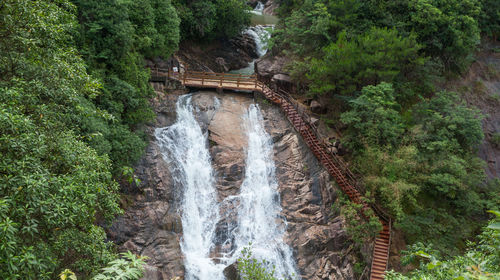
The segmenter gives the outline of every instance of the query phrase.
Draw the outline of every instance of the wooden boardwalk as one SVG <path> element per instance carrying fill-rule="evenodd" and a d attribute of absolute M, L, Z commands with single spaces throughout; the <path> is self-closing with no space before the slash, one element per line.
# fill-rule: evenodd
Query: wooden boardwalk
<path fill-rule="evenodd" d="M 192 72 L 186 72 L 181 74 L 158 70 L 153 72 L 152 81 L 160 81 L 172 78 L 180 81 L 183 85 L 188 87 L 205 88 L 226 89 L 244 91 L 256 91 L 262 93 L 267 99 L 280 106 L 289 120 L 297 131 L 303 138 L 313 153 L 335 180 L 343 192 L 348 196 L 351 201 L 363 205 L 363 216 L 371 207 L 374 211 L 382 224 L 382 231 L 376 236 L 372 258 L 370 279 L 375 280 L 383 279 L 388 263 L 391 238 L 391 220 L 382 212 L 377 208 L 372 205 L 368 205 L 362 198 L 360 188 L 356 183 L 356 179 L 341 159 L 334 154 L 330 153 L 326 146 L 324 146 L 315 126 L 311 121 L 310 116 L 299 107 L 297 102 L 287 93 L 281 90 L 277 91 L 272 90 L 268 86 L 261 82 L 253 75 L 230 74 L 226 73 Z"/>

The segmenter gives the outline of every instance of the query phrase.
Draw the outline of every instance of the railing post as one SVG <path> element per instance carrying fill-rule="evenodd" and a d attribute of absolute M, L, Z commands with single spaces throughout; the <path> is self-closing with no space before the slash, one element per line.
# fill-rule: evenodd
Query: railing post
<path fill-rule="evenodd" d="M 220 83 L 219 84 L 222 89 L 223 77 L 224 79 L 224 73 L 222 73 L 222 75 L 220 77 Z"/>
<path fill-rule="evenodd" d="M 185 85 L 186 84 L 186 80 L 187 72 L 186 70 L 183 74 L 183 84 Z"/>
<path fill-rule="evenodd" d="M 240 73 L 237 80 L 237 88 L 239 88 L 239 85 L 242 74 Z"/>

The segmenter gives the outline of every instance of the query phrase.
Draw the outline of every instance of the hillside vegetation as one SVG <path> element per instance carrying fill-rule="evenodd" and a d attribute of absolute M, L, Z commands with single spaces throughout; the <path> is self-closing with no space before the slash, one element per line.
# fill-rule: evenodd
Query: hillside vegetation
<path fill-rule="evenodd" d="M 196 7 L 183 1 L 155 0 L 122 1 L 114 0 L 4 0 L 0 4 L 0 279 L 56 279 L 60 273 L 64 280 L 74 276 L 73 271 L 79 278 L 126 279 L 139 279 L 143 261 L 130 253 L 120 260 L 113 243 L 106 241 L 105 231 L 96 223 L 108 222 L 123 211 L 119 207 L 119 181 L 134 181 L 132 166 L 142 154 L 147 141 L 139 127 L 154 117 L 148 101 L 153 92 L 149 84 L 149 70 L 145 69 L 144 58 L 162 57 L 167 58 L 177 49 L 180 38 L 192 35 L 181 33 L 190 23 L 184 12 L 195 11 Z M 220 36 L 234 35 L 242 29 L 248 17 L 242 2 L 234 0 L 203 2 L 216 8 L 216 13 L 196 16 L 198 20 L 211 22 L 214 28 L 203 32 Z M 221 29 L 231 23 L 232 30 Z"/>
<path fill-rule="evenodd" d="M 286 68 L 307 97 L 326 100 L 328 112 L 322 118 L 343 128 L 343 142 L 349 151 L 348 157 L 366 188 L 368 198 L 383 206 L 393 219 L 395 228 L 402 231 L 407 244 L 425 244 L 446 257 L 464 252 L 468 238 L 473 240 L 490 216 L 485 210 L 500 208 L 500 180 L 486 180 L 483 161 L 477 157 L 477 146 L 484 138 L 481 122 L 483 116 L 478 109 L 467 106 L 457 93 L 445 91 L 440 87 L 447 80 L 458 76 L 466 70 L 474 59 L 481 37 L 495 40 L 500 34 L 500 2 L 473 0 L 462 1 L 420 0 L 390 1 L 374 1 L 280 0 L 279 14 L 281 18 L 271 41 L 273 55 L 286 56 L 290 58 Z M 429 276 L 414 279 L 435 279 Z"/>

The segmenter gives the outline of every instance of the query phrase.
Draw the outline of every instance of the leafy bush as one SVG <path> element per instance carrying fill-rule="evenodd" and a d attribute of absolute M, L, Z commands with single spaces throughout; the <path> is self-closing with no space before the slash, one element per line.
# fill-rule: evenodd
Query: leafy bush
<path fill-rule="evenodd" d="M 251 243 L 249 247 L 245 247 L 242 251 L 242 257 L 238 258 L 237 262 L 238 266 L 238 272 L 240 277 L 244 280 L 277 280 L 277 277 L 274 276 L 274 270 L 268 271 L 267 266 L 268 268 L 268 264 L 266 260 L 260 261 L 252 257 Z"/>
<path fill-rule="evenodd" d="M 121 254 L 123 258 L 118 258 L 109 262 L 105 268 L 101 269 L 102 272 L 98 274 L 91 278 L 93 280 L 138 280 L 143 276 L 143 272 L 142 272 L 146 257 L 139 257 L 129 252 Z M 77 277 L 75 273 L 68 269 L 66 269 L 59 274 L 61 280 L 77 280 Z"/>
<path fill-rule="evenodd" d="M 399 142 L 404 131 L 403 121 L 399 114 L 400 106 L 395 100 L 394 91 L 391 84 L 386 83 L 382 83 L 376 86 L 367 86 L 362 89 L 361 95 L 357 98 L 350 101 L 351 110 L 341 115 L 341 121 L 345 124 L 349 126 L 349 132 L 345 142 L 354 150 L 360 148 L 364 145 L 375 146 L 396 146 Z"/>
<path fill-rule="evenodd" d="M 418 66 L 423 65 L 424 61 L 418 54 L 420 47 L 416 42 L 414 37 L 403 38 L 399 36 L 396 30 L 379 29 L 373 28 L 369 32 L 349 40 L 345 32 L 341 33 L 337 42 L 330 44 L 323 51 L 325 55 L 317 59 L 313 58 L 307 76 L 311 82 L 310 89 L 316 93 L 331 92 L 341 94 L 352 94 L 366 85 L 374 85 L 383 81 L 392 82 L 398 75 L 402 75 L 413 70 Z"/>
<path fill-rule="evenodd" d="M 479 16 L 479 25 L 482 31 L 488 36 L 497 38 L 500 34 L 500 3 L 495 0 L 479 0 L 481 7 L 481 12 Z"/>
<path fill-rule="evenodd" d="M 492 211 L 498 217 L 490 222 L 489 226 L 484 229 L 483 233 L 478 236 L 479 243 L 469 243 L 467 251 L 463 255 L 454 257 L 447 260 L 441 260 L 437 254 L 421 243 L 411 247 L 404 261 L 407 263 L 420 260 L 420 268 L 405 275 L 391 271 L 386 275 L 386 279 L 396 280 L 415 279 L 434 279 L 438 280 L 453 279 L 475 279 L 479 280 L 496 279 L 500 278 L 500 212 Z"/>

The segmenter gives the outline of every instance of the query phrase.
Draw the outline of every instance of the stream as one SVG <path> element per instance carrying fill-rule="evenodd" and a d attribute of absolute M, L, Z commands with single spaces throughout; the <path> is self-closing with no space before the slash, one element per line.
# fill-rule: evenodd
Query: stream
<path fill-rule="evenodd" d="M 262 12 L 264 8 L 264 4 L 259 1 L 252 13 L 251 21 L 253 25 L 242 32 L 251 36 L 254 40 L 256 44 L 256 48 L 258 56 L 261 57 L 267 53 L 267 42 L 270 38 L 271 32 L 278 20 L 277 16 L 267 15 L 263 15 Z M 243 74 L 249 75 L 254 74 L 254 69 L 255 59 L 249 63 L 247 67 L 240 69 L 231 71 L 228 73 Z"/>

